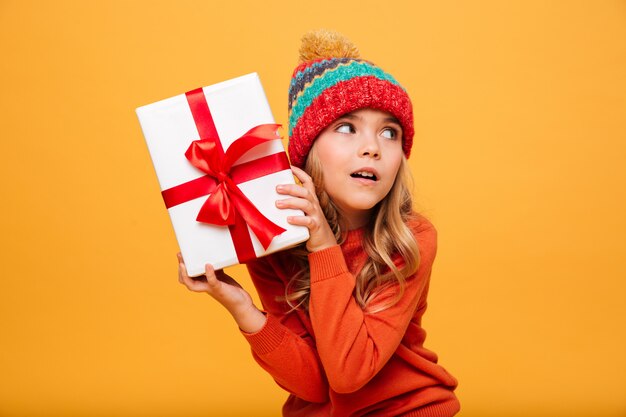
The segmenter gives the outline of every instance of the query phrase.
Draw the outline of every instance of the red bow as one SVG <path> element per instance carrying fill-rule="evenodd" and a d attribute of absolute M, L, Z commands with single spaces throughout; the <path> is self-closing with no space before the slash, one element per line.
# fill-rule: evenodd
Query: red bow
<path fill-rule="evenodd" d="M 224 226 L 235 224 L 236 211 L 242 216 L 266 250 L 273 238 L 283 233 L 285 229 L 277 225 L 263 215 L 243 193 L 230 176 L 231 167 L 247 152 L 257 146 L 271 140 L 280 139 L 276 131 L 281 125 L 273 124 L 263 124 L 253 128 L 232 143 L 222 158 L 216 139 L 208 138 L 193 141 L 185 154 L 190 163 L 218 181 L 214 192 L 210 195 L 201 208 L 196 220 L 201 222 Z"/>

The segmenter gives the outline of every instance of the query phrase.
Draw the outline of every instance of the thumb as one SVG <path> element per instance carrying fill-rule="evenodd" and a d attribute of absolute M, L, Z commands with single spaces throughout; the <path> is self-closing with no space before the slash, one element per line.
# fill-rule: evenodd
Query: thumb
<path fill-rule="evenodd" d="M 220 282 L 217 278 L 216 273 L 213 266 L 210 264 L 206 264 L 205 267 L 205 275 L 206 277 L 209 290 L 214 289 L 215 289 L 220 286 Z"/>

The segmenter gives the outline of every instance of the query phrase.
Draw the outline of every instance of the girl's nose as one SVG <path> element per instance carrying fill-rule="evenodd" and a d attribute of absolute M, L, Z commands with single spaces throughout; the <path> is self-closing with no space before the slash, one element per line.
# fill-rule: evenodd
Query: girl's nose
<path fill-rule="evenodd" d="M 372 134 L 363 134 L 362 141 L 359 150 L 359 155 L 362 157 L 368 157 L 376 159 L 380 158 L 380 150 L 377 138 Z"/>

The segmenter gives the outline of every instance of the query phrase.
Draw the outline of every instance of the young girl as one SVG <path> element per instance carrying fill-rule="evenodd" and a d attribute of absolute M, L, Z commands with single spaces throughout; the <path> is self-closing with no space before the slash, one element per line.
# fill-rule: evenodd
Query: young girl
<path fill-rule="evenodd" d="M 453 416 L 461 408 L 454 392 L 458 381 L 437 363 L 437 355 L 423 347 L 426 334 L 420 323 L 426 308 L 430 274 L 436 250 L 436 231 L 428 220 L 413 212 L 408 183 L 410 175 L 406 161 L 410 154 L 414 134 L 411 102 L 406 92 L 393 77 L 368 61 L 361 60 L 355 47 L 339 34 L 321 31 L 305 35 L 300 53 L 301 64 L 294 71 L 289 91 L 289 156 L 300 185 L 280 185 L 276 191 L 286 197 L 276 202 L 277 208 L 299 208 L 305 215 L 288 218 L 291 224 L 305 226 L 310 230 L 310 239 L 301 247 L 252 261 L 246 265 L 263 304 L 263 310 L 258 309 L 247 292 L 223 272 L 206 265 L 206 276 L 201 280 L 189 278 L 179 254 L 179 281 L 192 291 L 207 292 L 230 312 L 251 347 L 254 358 L 290 395 L 283 408 L 283 416 Z"/>

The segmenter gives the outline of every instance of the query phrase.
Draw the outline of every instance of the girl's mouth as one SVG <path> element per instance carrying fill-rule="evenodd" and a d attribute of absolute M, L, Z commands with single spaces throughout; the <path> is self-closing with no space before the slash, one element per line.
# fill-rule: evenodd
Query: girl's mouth
<path fill-rule="evenodd" d="M 377 181 L 378 179 L 376 175 L 372 172 L 368 171 L 358 171 L 351 174 L 349 175 L 353 178 L 363 179 L 368 180 Z"/>

